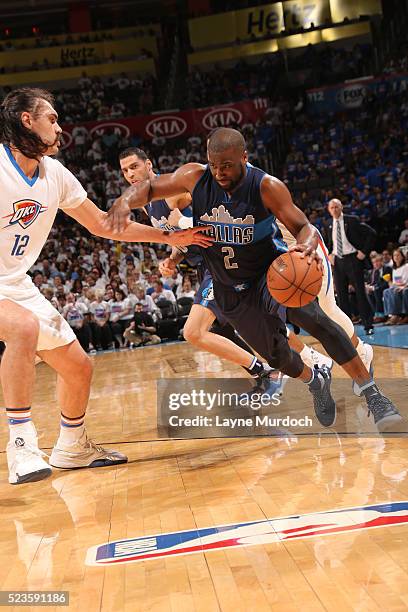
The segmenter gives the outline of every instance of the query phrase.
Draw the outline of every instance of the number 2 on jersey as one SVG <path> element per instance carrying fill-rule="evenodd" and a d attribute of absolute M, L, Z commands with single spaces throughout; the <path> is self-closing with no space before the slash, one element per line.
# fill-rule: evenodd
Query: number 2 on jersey
<path fill-rule="evenodd" d="M 24 255 L 25 248 L 26 248 L 30 239 L 30 235 L 15 235 L 15 240 L 11 253 L 12 256 L 20 256 Z"/>
<path fill-rule="evenodd" d="M 224 264 L 226 269 L 234 269 L 238 268 L 238 264 L 235 262 L 230 261 L 235 257 L 234 249 L 231 247 L 225 246 L 227 247 L 222 247 L 222 252 L 227 254 L 224 257 Z"/>

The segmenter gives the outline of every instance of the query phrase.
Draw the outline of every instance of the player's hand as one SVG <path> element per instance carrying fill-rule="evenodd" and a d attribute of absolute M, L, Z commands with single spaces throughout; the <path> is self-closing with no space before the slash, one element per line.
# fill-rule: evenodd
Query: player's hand
<path fill-rule="evenodd" d="M 171 246 L 178 247 L 184 247 L 192 245 L 197 245 L 204 248 L 207 248 L 212 245 L 214 239 L 203 232 L 211 228 L 208 226 L 204 226 L 202 227 L 195 227 L 170 233 L 166 238 L 165 242 Z"/>
<path fill-rule="evenodd" d="M 297 243 L 289 248 L 289 252 L 297 252 L 301 253 L 302 258 L 308 257 L 307 262 L 310 266 L 314 260 L 315 261 L 320 272 L 323 274 L 323 263 L 321 258 L 315 249 L 311 245 L 302 243 Z"/>
<path fill-rule="evenodd" d="M 169 224 L 174 227 L 179 227 L 179 221 L 182 216 L 182 214 L 180 210 L 176 208 L 170 212 L 168 219 Z"/>
<path fill-rule="evenodd" d="M 167 277 L 172 276 L 172 275 L 176 269 L 176 264 L 174 260 L 170 258 L 166 258 L 166 259 L 159 262 L 159 271 L 162 276 Z"/>
<path fill-rule="evenodd" d="M 130 219 L 131 209 L 127 201 L 121 197 L 117 198 L 109 210 L 106 218 L 105 223 L 110 230 L 119 233 L 123 232 L 130 223 Z"/>
<path fill-rule="evenodd" d="M 366 256 L 362 251 L 358 250 L 356 255 L 357 259 L 362 260 L 364 260 Z"/>

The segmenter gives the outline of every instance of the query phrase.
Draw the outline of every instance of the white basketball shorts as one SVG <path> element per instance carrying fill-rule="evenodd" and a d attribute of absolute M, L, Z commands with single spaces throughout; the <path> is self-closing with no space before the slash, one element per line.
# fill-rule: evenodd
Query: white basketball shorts
<path fill-rule="evenodd" d="M 67 322 L 45 297 L 40 292 L 32 282 L 30 277 L 26 276 L 23 280 L 5 285 L 0 284 L 0 300 L 7 299 L 12 301 L 36 315 L 40 324 L 40 329 L 37 348 L 37 351 L 50 350 L 69 344 L 77 338 Z"/>

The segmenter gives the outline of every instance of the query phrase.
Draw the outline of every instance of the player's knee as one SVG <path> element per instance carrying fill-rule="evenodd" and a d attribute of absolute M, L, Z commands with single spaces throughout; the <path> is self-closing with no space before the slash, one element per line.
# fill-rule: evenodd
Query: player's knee
<path fill-rule="evenodd" d="M 93 372 L 93 365 L 91 360 L 89 356 L 84 353 L 79 361 L 77 365 L 77 369 L 82 383 L 89 383 L 91 380 Z"/>
<path fill-rule="evenodd" d="M 191 324 L 187 321 L 184 327 L 183 331 L 183 335 L 186 341 L 193 345 L 198 345 L 200 344 L 201 334 L 200 328 L 196 326 Z"/>
<path fill-rule="evenodd" d="M 283 337 L 278 339 L 273 348 L 270 355 L 268 357 L 268 363 L 272 368 L 277 369 L 282 371 L 286 369 L 287 365 L 291 362 L 291 350 L 289 345 L 287 341 Z"/>
<path fill-rule="evenodd" d="M 31 346 L 35 348 L 37 345 L 40 326 L 38 318 L 32 313 L 28 312 L 23 318 L 19 319 L 18 323 L 13 330 L 12 338 L 8 339 L 5 339 L 7 343 L 14 341 L 15 343 L 22 344 L 27 347 Z"/>

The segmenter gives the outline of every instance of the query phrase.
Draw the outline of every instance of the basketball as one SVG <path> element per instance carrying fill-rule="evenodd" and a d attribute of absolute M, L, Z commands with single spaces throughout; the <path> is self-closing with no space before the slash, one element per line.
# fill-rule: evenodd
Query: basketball
<path fill-rule="evenodd" d="M 293 251 L 283 254 L 273 261 L 268 270 L 267 277 L 267 285 L 270 293 L 275 300 L 281 304 L 288 307 L 299 307 L 304 306 L 313 301 L 320 291 L 322 283 L 322 275 L 315 260 L 309 265 L 307 256 L 302 258 L 300 252 Z"/>

